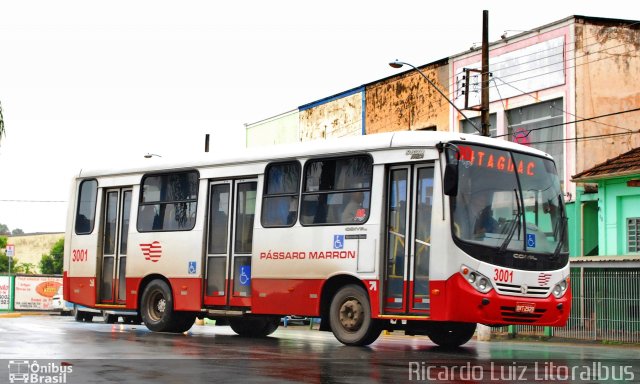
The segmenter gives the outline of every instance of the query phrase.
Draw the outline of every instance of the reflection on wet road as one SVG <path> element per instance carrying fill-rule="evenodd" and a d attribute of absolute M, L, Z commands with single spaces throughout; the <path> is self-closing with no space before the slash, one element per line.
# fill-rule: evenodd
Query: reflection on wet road
<path fill-rule="evenodd" d="M 448 350 L 437 347 L 426 337 L 409 337 L 401 335 L 384 335 L 368 348 L 342 346 L 331 334 L 302 327 L 281 328 L 270 337 L 262 339 L 250 339 L 237 336 L 226 326 L 195 326 L 186 334 L 172 334 L 152 333 L 143 326 L 95 323 L 77 323 L 71 318 L 55 316 L 26 316 L 19 318 L 0 318 L 0 358 L 9 361 L 49 362 L 53 365 L 67 365 L 73 369 L 65 374 L 65 382 L 162 382 L 171 383 L 192 381 L 215 382 L 299 382 L 314 383 L 337 382 L 424 382 L 436 379 L 445 382 L 473 381 L 477 382 L 508 381 L 538 382 L 545 381 L 578 381 L 583 378 L 590 382 L 617 379 L 640 379 L 640 349 L 636 346 L 612 346 L 560 343 L 509 341 L 478 342 L 473 340 L 460 349 Z M 0 361 L 0 382 L 5 382 L 8 377 L 7 365 Z"/>

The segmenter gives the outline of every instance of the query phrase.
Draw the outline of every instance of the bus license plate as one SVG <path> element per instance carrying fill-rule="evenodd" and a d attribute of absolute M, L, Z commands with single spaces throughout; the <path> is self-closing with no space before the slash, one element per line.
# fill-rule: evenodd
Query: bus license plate
<path fill-rule="evenodd" d="M 530 303 L 518 302 L 517 304 L 516 302 L 515 312 L 524 313 L 534 313 L 535 309 L 535 303 Z"/>

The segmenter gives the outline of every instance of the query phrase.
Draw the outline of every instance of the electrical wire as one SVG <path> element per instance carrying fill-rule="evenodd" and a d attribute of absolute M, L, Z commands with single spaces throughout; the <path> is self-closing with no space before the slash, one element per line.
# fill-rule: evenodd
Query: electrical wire
<path fill-rule="evenodd" d="M 529 129 L 525 137 L 528 136 L 531 132 L 539 130 L 551 128 L 559 126 L 567 125 L 606 117 L 628 113 L 640 111 L 640 107 L 633 109 L 622 111 L 615 112 L 601 115 L 587 118 L 583 118 L 576 120 L 567 122 L 559 123 L 541 127 Z M 625 129 L 628 131 L 620 134 L 634 133 L 636 132 L 630 129 Z M 497 135 L 496 138 L 510 136 L 510 134 Z"/>
<path fill-rule="evenodd" d="M 55 200 L 32 200 L 12 199 L 0 199 L 0 202 L 7 202 L 28 203 L 66 203 L 69 201 Z"/>
<path fill-rule="evenodd" d="M 531 92 L 525 92 L 521 90 L 513 85 L 501 79 L 496 77 L 497 79 L 501 81 L 505 84 L 515 89 L 522 94 L 517 96 L 528 96 L 532 98 L 537 101 L 542 101 L 535 96 L 531 95 Z M 628 131 L 632 131 L 630 129 L 618 126 L 611 124 L 600 122 L 593 122 L 598 124 L 608 126 L 612 128 L 620 129 Z M 584 118 L 559 108 L 551 106 L 556 110 L 566 113 L 578 119 L 584 119 Z M 621 111 L 621 113 L 625 113 L 625 111 Z M 619 112 L 615 112 L 612 114 L 616 114 Z M 600 117 L 607 117 L 604 115 Z"/>
<path fill-rule="evenodd" d="M 532 142 L 529 144 L 534 144 L 553 143 L 558 142 L 581 141 L 593 140 L 610 137 L 626 135 L 636 134 L 640 133 L 640 129 L 634 131 L 628 132 L 623 132 L 608 134 L 597 135 L 589 136 L 577 137 L 561 139 L 549 140 Z"/>

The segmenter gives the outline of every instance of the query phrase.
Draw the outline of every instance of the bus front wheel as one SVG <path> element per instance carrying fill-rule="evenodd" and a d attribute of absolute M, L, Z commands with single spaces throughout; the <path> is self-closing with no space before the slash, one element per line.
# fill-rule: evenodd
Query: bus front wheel
<path fill-rule="evenodd" d="M 335 337 L 341 342 L 346 345 L 359 346 L 369 345 L 377 339 L 381 332 L 381 328 L 375 320 L 371 318 L 370 304 L 368 295 L 364 288 L 354 284 L 343 286 L 335 295 L 331 301 L 329 319 L 331 329 Z"/>
<path fill-rule="evenodd" d="M 476 327 L 476 323 L 454 322 L 431 322 L 429 326 L 427 333 L 430 339 L 436 344 L 442 347 L 449 348 L 458 347 L 469 341 L 474 335 Z"/>
<path fill-rule="evenodd" d="M 141 317 L 145 324 L 151 331 L 160 332 L 183 332 L 187 325 L 180 313 L 173 310 L 173 299 L 171 289 L 165 281 L 161 280 L 153 280 L 148 284 L 143 293 L 141 305 Z"/>

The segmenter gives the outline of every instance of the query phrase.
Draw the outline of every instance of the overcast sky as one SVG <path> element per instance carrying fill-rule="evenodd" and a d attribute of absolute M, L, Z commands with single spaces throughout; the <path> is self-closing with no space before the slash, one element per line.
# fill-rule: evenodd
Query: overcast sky
<path fill-rule="evenodd" d="M 482 9 L 489 10 L 489 40 L 496 41 L 505 30 L 529 30 L 576 14 L 590 16 L 640 20 L 640 6 L 630 1 L 454 1 L 257 1 L 12 1 L 0 0 L 0 100 L 3 108 L 6 132 L 0 147 L 0 223 L 29 232 L 64 231 L 71 177 L 81 169 L 93 166 L 107 167 L 118 159 L 128 161 L 157 161 L 143 158 L 144 153 L 157 153 L 165 159 L 184 158 L 203 150 L 205 133 L 212 134 L 212 150 L 244 147 L 244 125 L 292 110 L 299 106 L 398 73 L 386 64 L 396 58 L 419 66 L 462 52 L 481 40 Z"/>

